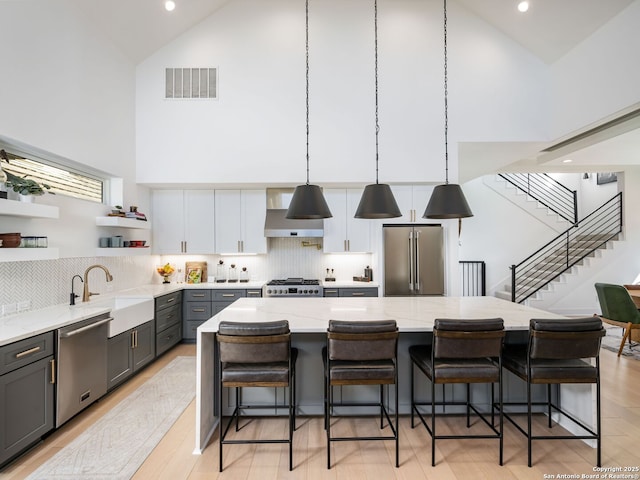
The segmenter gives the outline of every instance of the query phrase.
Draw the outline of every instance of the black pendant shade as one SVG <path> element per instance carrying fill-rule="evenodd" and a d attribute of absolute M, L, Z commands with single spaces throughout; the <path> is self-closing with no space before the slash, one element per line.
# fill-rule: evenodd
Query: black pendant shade
<path fill-rule="evenodd" d="M 363 193 L 354 217 L 364 219 L 379 219 L 400 217 L 402 215 L 391 190 L 388 184 L 371 184 L 366 186 Z"/>
<path fill-rule="evenodd" d="M 435 187 L 428 204 L 424 213 L 423 218 L 441 219 L 448 219 L 469 217 L 474 216 L 467 202 L 461 187 L 457 184 L 443 184 Z"/>
<path fill-rule="evenodd" d="M 286 215 L 287 219 L 316 219 L 331 218 L 332 215 L 320 188 L 318 185 L 305 184 L 296 187 Z"/>

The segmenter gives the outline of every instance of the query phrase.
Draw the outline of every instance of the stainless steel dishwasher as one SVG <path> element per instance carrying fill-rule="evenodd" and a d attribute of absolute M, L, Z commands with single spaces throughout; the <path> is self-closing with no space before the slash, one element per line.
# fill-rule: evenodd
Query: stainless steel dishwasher
<path fill-rule="evenodd" d="M 107 343 L 108 323 L 112 318 L 107 314 L 96 316 L 57 330 L 57 382 L 56 427 L 60 426 L 72 417 L 105 394 L 107 390 Z"/>

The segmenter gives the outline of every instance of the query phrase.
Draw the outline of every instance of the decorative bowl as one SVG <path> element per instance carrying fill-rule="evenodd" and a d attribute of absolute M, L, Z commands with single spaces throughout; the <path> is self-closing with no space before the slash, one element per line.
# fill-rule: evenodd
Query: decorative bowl
<path fill-rule="evenodd" d="M 21 233 L 4 233 L 0 235 L 0 240 L 2 240 L 1 248 L 15 248 L 20 246 L 21 240 Z"/>

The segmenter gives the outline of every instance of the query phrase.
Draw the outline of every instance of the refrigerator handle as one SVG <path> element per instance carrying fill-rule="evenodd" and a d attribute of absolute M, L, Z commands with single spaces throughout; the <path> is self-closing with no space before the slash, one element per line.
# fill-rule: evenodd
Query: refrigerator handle
<path fill-rule="evenodd" d="M 421 278 L 420 271 L 420 261 L 419 254 L 420 250 L 419 243 L 420 232 L 416 230 L 415 235 L 415 288 L 416 292 L 420 292 L 420 282 Z"/>
<path fill-rule="evenodd" d="M 413 292 L 414 286 L 414 274 L 413 270 L 414 266 L 413 255 L 413 232 L 409 232 L 408 245 L 409 253 L 408 257 L 409 263 L 409 290 Z"/>

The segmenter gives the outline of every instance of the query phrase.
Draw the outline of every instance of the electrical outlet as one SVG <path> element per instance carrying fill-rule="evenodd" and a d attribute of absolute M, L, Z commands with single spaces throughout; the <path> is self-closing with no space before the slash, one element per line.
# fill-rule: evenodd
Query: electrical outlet
<path fill-rule="evenodd" d="M 25 300 L 17 303 L 17 311 L 19 312 L 27 310 L 31 307 L 31 301 L 29 300 Z"/>

